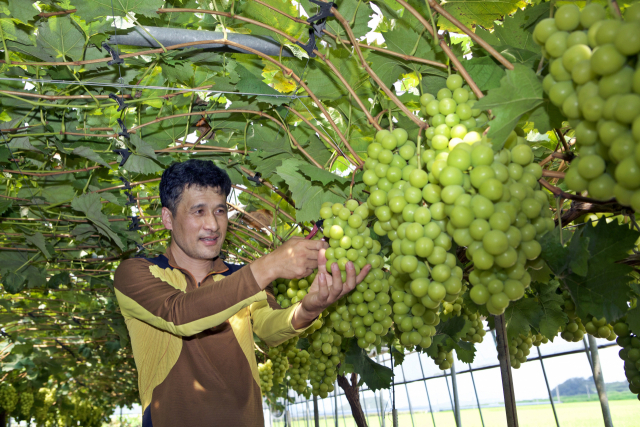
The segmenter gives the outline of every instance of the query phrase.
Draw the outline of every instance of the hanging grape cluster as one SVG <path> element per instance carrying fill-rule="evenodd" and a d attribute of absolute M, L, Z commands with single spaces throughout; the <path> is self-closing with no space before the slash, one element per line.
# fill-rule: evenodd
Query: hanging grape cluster
<path fill-rule="evenodd" d="M 531 346 L 539 346 L 544 343 L 548 343 L 548 339 L 539 333 L 534 333 L 530 330 L 527 334 L 519 334 L 519 336 L 512 338 L 509 343 L 509 352 L 511 367 L 515 369 L 519 369 L 521 365 L 527 361 L 527 357 L 530 353 Z"/>
<path fill-rule="evenodd" d="M 589 3 L 581 12 L 576 5 L 564 5 L 556 11 L 555 17 L 542 20 L 536 27 L 533 34 L 535 41 L 544 47 L 543 52 L 550 59 L 548 75 L 544 78 L 543 87 L 552 102 L 561 109 L 574 129 L 579 156 L 572 163 L 564 178 L 568 188 L 577 192 L 588 191 L 590 197 L 600 200 L 608 200 L 614 195 L 620 204 L 633 207 L 636 212 L 640 211 L 640 106 L 640 71 L 637 67 L 637 56 L 640 51 L 640 5 L 635 5 L 627 9 L 624 20 L 608 19 L 605 8 L 600 3 Z"/>
<path fill-rule="evenodd" d="M 19 397 L 14 387 L 9 383 L 6 382 L 0 385 L 0 408 L 4 409 L 5 412 L 10 413 L 15 409 L 19 401 Z"/>
<path fill-rule="evenodd" d="M 605 318 L 597 319 L 596 317 L 592 317 L 592 320 L 585 324 L 585 328 L 586 332 L 595 337 L 600 338 L 607 339 L 608 341 L 612 341 L 616 340 L 617 336 L 612 325 L 608 323 Z"/>
<path fill-rule="evenodd" d="M 479 313 L 473 313 L 468 307 L 464 306 L 463 307 L 462 317 L 470 322 L 471 322 L 471 327 L 467 330 L 465 335 L 461 338 L 463 341 L 470 342 L 475 344 L 482 343 L 486 332 L 483 326 L 483 323 Z"/>
<path fill-rule="evenodd" d="M 622 347 L 619 353 L 620 358 L 624 361 L 624 371 L 629 384 L 629 390 L 634 394 L 638 395 L 640 401 L 640 339 L 637 335 L 632 334 L 624 318 L 614 325 L 614 330 L 618 337 L 616 341 L 618 345 Z"/>
<path fill-rule="evenodd" d="M 264 363 L 258 363 L 258 369 L 260 380 L 260 387 L 263 395 L 269 392 L 273 386 L 274 373 L 273 368 L 273 363 L 271 359 L 267 359 Z"/>
<path fill-rule="evenodd" d="M 485 305 L 491 314 L 502 314 L 509 303 L 522 297 L 531 280 L 526 268 L 527 262 L 537 260 L 542 249 L 536 238 L 555 226 L 550 214 L 547 195 L 541 190 L 538 181 L 542 173 L 541 167 L 535 162 L 532 150 L 523 138 L 512 132 L 503 149 L 496 153 L 477 131 L 468 128 L 458 115 L 462 110 L 466 113 L 469 100 L 474 101 L 472 93 L 462 85 L 462 79 L 455 74 L 447 78 L 447 87 L 440 90 L 436 97 L 426 94 L 421 98 L 431 127 L 425 131 L 431 150 L 425 150 L 425 156 L 429 183 L 424 186 L 423 194 L 434 220 L 446 220 L 446 230 L 456 244 L 467 248 L 467 257 L 473 262 L 474 268 L 468 278 L 473 287 L 469 294 L 476 304 Z M 471 108 L 469 114 L 479 113 Z"/>

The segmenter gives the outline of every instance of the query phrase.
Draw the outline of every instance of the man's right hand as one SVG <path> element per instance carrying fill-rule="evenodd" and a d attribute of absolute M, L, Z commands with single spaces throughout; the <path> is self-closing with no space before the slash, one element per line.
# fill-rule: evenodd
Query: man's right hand
<path fill-rule="evenodd" d="M 303 278 L 311 274 L 314 269 L 318 268 L 318 257 L 320 249 L 326 249 L 330 246 L 326 242 L 319 240 L 307 240 L 300 237 L 293 237 L 269 254 L 260 258 L 249 265 L 256 280 L 260 288 L 264 289 L 273 281 L 278 278 L 291 279 L 298 279 Z"/>

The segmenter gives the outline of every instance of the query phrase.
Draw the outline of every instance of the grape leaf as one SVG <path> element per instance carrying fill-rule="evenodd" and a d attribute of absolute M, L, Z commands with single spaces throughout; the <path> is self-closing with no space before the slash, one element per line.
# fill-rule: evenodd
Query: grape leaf
<path fill-rule="evenodd" d="M 83 145 L 78 147 L 74 148 L 72 154 L 84 157 L 97 163 L 108 168 L 110 166 L 103 160 L 101 156 L 96 153 L 89 147 Z"/>
<path fill-rule="evenodd" d="M 589 238 L 581 238 L 582 230 L 575 231 L 567 246 L 560 244 L 560 228 L 556 227 L 554 230 L 542 236 L 539 241 L 542 248 L 541 256 L 557 277 L 562 277 L 567 273 L 574 273 L 582 276 L 586 276 L 588 269 L 588 260 L 590 255 L 588 247 L 589 245 Z M 566 242 L 570 233 L 563 229 L 563 236 Z"/>
<path fill-rule="evenodd" d="M 157 157 L 153 148 L 151 145 L 143 141 L 140 136 L 136 134 L 132 134 L 130 140 L 131 143 L 135 146 L 137 154 L 148 157 L 154 160 L 157 160 Z"/>
<path fill-rule="evenodd" d="M 158 163 L 151 159 L 145 156 L 135 155 L 137 154 L 131 154 L 123 166 L 127 171 L 137 173 L 147 174 L 151 174 L 164 170 Z"/>
<path fill-rule="evenodd" d="M 51 277 L 47 283 L 47 286 L 51 289 L 58 289 L 62 285 L 70 285 L 71 282 L 69 273 L 67 272 L 61 272 Z"/>
<path fill-rule="evenodd" d="M 9 199 L 0 199 L 0 215 L 4 214 L 12 205 L 14 203 Z"/>
<path fill-rule="evenodd" d="M 538 286 L 539 290 L 537 297 L 542 311 L 541 315 L 537 324 L 532 324 L 540 333 L 552 341 L 555 337 L 560 327 L 567 323 L 568 318 L 561 306 L 563 302 L 562 296 L 555 291 L 560 286 L 560 282 L 554 280 Z"/>
<path fill-rule="evenodd" d="M 484 91 L 500 87 L 500 81 L 505 75 L 504 68 L 501 66 L 492 58 L 485 56 L 483 57 L 474 57 L 465 63 L 465 67 L 480 89 Z"/>
<path fill-rule="evenodd" d="M 53 251 L 53 248 L 45 240 L 44 236 L 39 232 L 32 235 L 26 235 L 25 238 L 28 243 L 37 247 L 43 254 L 47 259 L 51 258 L 50 250 Z"/>
<path fill-rule="evenodd" d="M 584 319 L 588 314 L 599 318 L 604 317 L 610 321 L 617 319 L 627 311 L 627 295 L 629 291 L 628 284 L 632 279 L 629 273 L 633 271 L 633 267 L 618 262 L 626 258 L 627 254 L 634 246 L 640 234 L 626 225 L 620 225 L 615 222 L 598 221 L 597 226 L 586 225 L 581 234 L 575 233 L 572 239 L 588 239 L 588 270 L 585 277 L 572 272 L 565 276 L 558 276 L 567 287 L 576 305 L 576 313 Z"/>
<path fill-rule="evenodd" d="M 475 346 L 471 343 L 460 340 L 454 345 L 453 349 L 455 350 L 457 358 L 462 362 L 469 364 L 473 363 L 475 356 L 476 350 Z"/>
<path fill-rule="evenodd" d="M 25 287 L 26 283 L 26 278 L 23 274 L 7 271 L 1 278 L 3 286 L 6 292 L 13 294 L 19 293 Z"/>
<path fill-rule="evenodd" d="M 491 110 L 494 117 L 489 123 L 490 127 L 487 136 L 493 139 L 493 146 L 496 151 L 501 149 L 510 133 L 515 127 L 522 116 L 542 104 L 543 100 L 543 90 L 540 80 L 533 70 L 516 63 L 514 70 L 507 70 L 505 75 L 500 82 L 500 87 L 490 90 L 487 96 L 479 100 L 474 107 L 486 110 Z"/>
<path fill-rule="evenodd" d="M 77 9 L 77 14 L 85 21 L 90 22 L 99 17 L 108 16 L 125 16 L 130 13 L 140 14 L 150 18 L 157 17 L 156 11 L 162 7 L 165 1 L 163 0 L 73 0 L 73 4 Z"/>
<path fill-rule="evenodd" d="M 394 375 L 393 370 L 390 368 L 374 362 L 357 344 L 357 340 L 352 339 L 348 350 L 345 356 L 345 363 L 351 365 L 354 372 L 360 375 L 360 383 L 365 383 L 373 391 L 384 389 L 389 389 L 391 386 L 391 381 Z"/>
<path fill-rule="evenodd" d="M 286 159 L 281 165 L 276 168 L 278 175 L 284 179 L 292 193 L 293 199 L 296 205 L 296 221 L 315 221 L 319 219 L 319 213 L 322 203 L 326 202 L 337 203 L 341 203 L 345 201 L 346 196 L 336 194 L 323 186 L 315 185 L 298 169 L 301 167 L 310 168 L 310 166 L 297 159 Z M 333 190 L 336 190 L 334 186 Z"/>
<path fill-rule="evenodd" d="M 516 337 L 520 334 L 527 334 L 530 330 L 530 325 L 535 322 L 540 313 L 540 308 L 537 302 L 534 298 L 520 298 L 522 299 L 510 303 L 506 310 L 504 315 L 509 339 Z"/>
<path fill-rule="evenodd" d="M 89 221 L 95 226 L 99 233 L 112 239 L 121 250 L 125 247 L 119 236 L 111 230 L 108 219 L 105 214 L 101 212 L 100 194 L 96 193 L 90 193 L 74 198 L 71 203 L 72 208 L 84 213 Z"/>
<path fill-rule="evenodd" d="M 10 14 L 11 18 L 16 19 L 20 21 L 24 24 L 28 24 L 28 22 L 33 20 L 35 16 L 39 13 L 34 4 L 30 2 L 21 0 L 9 0 L 8 7 Z"/>
<path fill-rule="evenodd" d="M 626 314 L 626 322 L 629 326 L 632 332 L 636 335 L 640 335 L 640 307 L 636 307 L 629 310 Z"/>
<path fill-rule="evenodd" d="M 38 44 L 46 54 L 48 54 L 55 58 L 60 58 L 61 61 L 66 61 L 68 57 L 73 60 L 78 60 L 82 59 L 85 39 L 83 34 L 69 16 L 54 16 L 40 24 L 38 29 L 37 40 Z"/>
<path fill-rule="evenodd" d="M 458 0 L 451 0 L 443 4 L 445 10 L 467 27 L 473 27 L 477 25 L 487 28 L 494 28 L 494 22 L 506 15 L 513 13 L 519 8 L 526 6 L 526 2 L 519 0 L 498 0 L 480 1 Z M 447 29 L 458 33 L 459 29 L 444 17 L 438 18 L 438 24 L 441 29 Z"/>

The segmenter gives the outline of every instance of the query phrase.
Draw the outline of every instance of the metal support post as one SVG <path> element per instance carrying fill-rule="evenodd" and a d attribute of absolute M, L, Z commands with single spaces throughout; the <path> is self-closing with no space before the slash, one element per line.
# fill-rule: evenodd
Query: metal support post
<path fill-rule="evenodd" d="M 324 398 L 320 401 L 322 401 L 323 411 L 324 415 L 325 427 L 328 427 L 327 414 L 326 408 L 324 402 L 325 399 Z"/>
<path fill-rule="evenodd" d="M 471 364 L 467 364 L 469 365 L 469 370 L 471 377 L 473 386 L 478 408 L 481 421 L 482 427 L 485 427 L 484 424 L 482 413 L 476 386 L 473 374 L 473 370 Z"/>
<path fill-rule="evenodd" d="M 444 377 L 447 387 L 448 392 L 448 396 L 450 400 L 450 403 L 453 415 L 454 415 L 454 420 L 456 423 L 456 427 L 460 427 L 457 424 L 457 419 L 455 416 L 455 408 L 451 394 L 451 392 L 448 379 L 447 376 L 448 376 L 445 369 L 444 373 Z"/>
<path fill-rule="evenodd" d="M 507 422 L 507 427 L 518 427 L 518 422 L 516 405 L 512 374 L 510 363 L 506 326 L 504 315 L 494 316 L 497 340 L 498 357 L 500 365 Z"/>
<path fill-rule="evenodd" d="M 456 420 L 456 426 L 461 427 L 461 423 L 460 410 L 458 394 L 457 387 L 457 380 L 455 366 L 455 361 L 451 365 L 451 370 L 450 368 L 451 375 L 453 392 L 454 402 L 455 407 L 454 408 L 454 416 Z"/>
<path fill-rule="evenodd" d="M 334 384 L 334 398 L 335 412 L 334 410 L 335 416 L 335 427 L 339 427 L 338 409 L 337 398 L 338 385 L 336 380 L 336 382 Z"/>
<path fill-rule="evenodd" d="M 368 411 L 366 403 L 366 400 L 364 394 L 364 392 L 361 388 L 360 391 L 362 402 L 364 409 L 365 416 L 367 421 L 367 425 L 370 425 L 369 417 L 368 416 Z"/>
<path fill-rule="evenodd" d="M 427 381 L 426 381 L 422 363 L 421 360 L 420 354 L 418 354 L 418 357 L 422 375 L 426 393 L 428 401 L 429 406 L 429 410 L 431 415 L 433 426 L 436 427 L 435 420 L 430 400 L 430 398 L 427 386 Z"/>
<path fill-rule="evenodd" d="M 305 401 L 306 405 L 306 413 L 305 417 L 306 421 L 306 427 L 310 427 L 310 418 L 309 401 L 307 400 Z"/>
<path fill-rule="evenodd" d="M 560 427 L 559 421 L 557 415 L 555 407 L 553 400 L 552 394 L 547 377 L 542 356 L 539 348 L 537 345 L 537 352 L 539 356 L 540 361 L 547 389 L 555 420 L 556 424 L 557 427 Z"/>
<path fill-rule="evenodd" d="M 320 427 L 319 415 L 318 400 L 317 395 L 314 394 L 313 397 L 314 417 L 314 427 Z"/>
<path fill-rule="evenodd" d="M 376 404 L 376 408 L 380 422 L 380 427 L 385 427 L 384 407 L 383 402 L 383 397 L 381 389 L 379 392 L 379 404 L 377 398 L 376 400 L 375 391 L 374 394 L 374 400 Z M 380 365 L 380 358 L 379 354 L 376 354 L 376 360 Z M 367 419 L 368 425 L 369 423 Z"/>
<path fill-rule="evenodd" d="M 604 379 L 603 378 L 601 367 L 596 339 L 592 336 L 588 335 L 591 354 L 593 372 L 593 376 L 600 401 L 605 427 L 613 427 L 613 425 L 606 392 Z"/>
<path fill-rule="evenodd" d="M 411 402 L 410 396 L 408 390 L 408 386 L 406 383 L 407 380 L 405 374 L 404 369 L 402 364 L 401 366 L 401 370 L 403 375 L 403 379 L 406 393 L 407 394 L 408 402 L 412 424 L 413 427 L 415 427 L 414 417 Z"/>

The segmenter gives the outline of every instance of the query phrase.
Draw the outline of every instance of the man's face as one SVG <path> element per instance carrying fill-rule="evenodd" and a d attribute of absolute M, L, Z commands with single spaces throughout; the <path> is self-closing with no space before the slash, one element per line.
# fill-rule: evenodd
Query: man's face
<path fill-rule="evenodd" d="M 219 188 L 192 186 L 184 189 L 181 199 L 174 215 L 166 208 L 162 209 L 163 222 L 166 228 L 172 231 L 172 239 L 185 254 L 194 259 L 209 260 L 218 256 L 225 238 L 228 224 L 226 198 Z"/>

